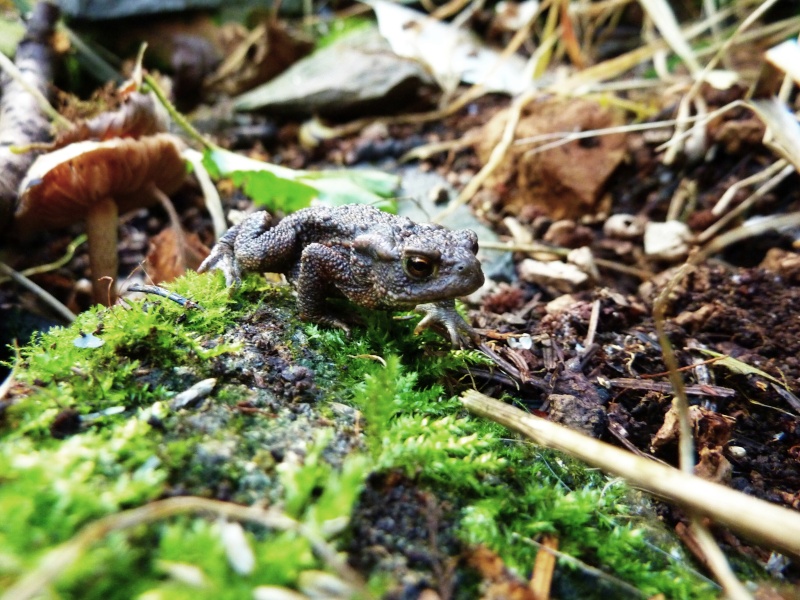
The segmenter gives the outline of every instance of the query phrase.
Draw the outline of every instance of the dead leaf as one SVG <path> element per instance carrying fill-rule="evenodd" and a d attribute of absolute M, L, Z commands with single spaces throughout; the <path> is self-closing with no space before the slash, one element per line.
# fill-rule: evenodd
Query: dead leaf
<path fill-rule="evenodd" d="M 523 208 L 537 207 L 554 219 L 578 218 L 596 211 L 605 183 L 624 157 L 626 136 L 620 133 L 573 141 L 540 152 L 530 144 L 513 146 L 504 162 L 487 181 L 487 187 L 507 184 L 516 181 L 517 193 L 512 195 L 504 208 L 513 214 L 519 214 Z M 530 103 L 524 110 L 516 130 L 516 136 L 519 140 L 563 132 L 565 136 L 571 133 L 612 127 L 622 123 L 619 113 L 591 101 L 576 99 L 550 98 Z M 482 162 L 486 163 L 503 132 L 508 115 L 507 111 L 501 111 L 485 126 L 476 150 Z M 542 143 L 553 142 L 552 137 Z"/>
<path fill-rule="evenodd" d="M 723 366 L 730 370 L 731 372 L 747 376 L 756 375 L 762 377 L 786 388 L 785 383 L 757 368 L 749 365 L 741 361 L 726 355 L 706 349 L 698 348 L 697 350 L 704 354 L 720 359 L 715 361 L 715 365 Z"/>
<path fill-rule="evenodd" d="M 701 448 L 699 451 L 699 459 L 694 469 L 694 474 L 706 480 L 721 483 L 729 481 L 732 470 L 732 466 L 723 453 L 719 446 L 714 448 Z"/>
<path fill-rule="evenodd" d="M 168 126 L 167 115 L 156 101 L 152 94 L 145 94 L 134 92 L 127 97 L 123 103 L 117 110 L 103 112 L 95 117 L 78 123 L 70 129 L 60 134 L 53 143 L 52 150 L 62 148 L 72 143 L 88 140 L 104 141 L 114 138 L 138 138 L 145 136 L 167 131 Z"/>
<path fill-rule="evenodd" d="M 481 600 L 536 600 L 534 593 L 529 588 L 527 582 L 520 579 L 508 569 L 498 554 L 486 547 L 480 546 L 468 552 L 467 561 L 469 565 L 478 571 L 484 580 L 481 590 Z"/>
<path fill-rule="evenodd" d="M 225 58 L 215 71 L 207 77 L 204 83 L 204 90 L 235 96 L 240 94 L 270 80 L 313 50 L 315 42 L 300 31 L 287 27 L 283 22 L 269 20 L 248 31 L 237 24 L 229 24 L 221 27 L 219 39 L 225 50 Z"/>
<path fill-rule="evenodd" d="M 185 273 L 187 269 L 196 270 L 202 261 L 209 253 L 209 249 L 203 244 L 195 233 L 185 233 L 183 237 L 186 242 L 186 247 L 181 249 L 175 230 L 171 227 L 167 227 L 150 240 L 150 249 L 146 260 L 147 264 L 147 274 L 154 283 L 170 282 Z"/>

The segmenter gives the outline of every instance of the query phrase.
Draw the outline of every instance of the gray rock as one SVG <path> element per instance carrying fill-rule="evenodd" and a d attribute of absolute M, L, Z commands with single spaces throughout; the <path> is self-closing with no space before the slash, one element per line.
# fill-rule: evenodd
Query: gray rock
<path fill-rule="evenodd" d="M 171 12 L 177 12 L 194 9 L 215 9 L 221 6 L 221 0 L 129 0 L 122 2 L 103 0 L 60 0 L 59 4 L 63 12 L 70 17 L 89 20 L 104 20 L 115 19 L 137 15 L 156 14 Z"/>
<path fill-rule="evenodd" d="M 243 111 L 255 110 L 298 116 L 317 114 L 325 116 L 344 116 L 371 113 L 386 113 L 414 98 L 422 85 L 432 85 L 433 81 L 421 65 L 415 61 L 399 57 L 392 52 L 388 44 L 375 28 L 369 27 L 355 32 L 301 60 L 276 78 L 236 98 L 234 102 L 235 109 Z"/>

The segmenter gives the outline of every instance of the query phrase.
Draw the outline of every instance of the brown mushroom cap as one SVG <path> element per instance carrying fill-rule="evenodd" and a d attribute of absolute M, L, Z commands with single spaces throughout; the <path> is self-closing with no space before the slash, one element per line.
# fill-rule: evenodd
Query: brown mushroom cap
<path fill-rule="evenodd" d="M 156 199 L 150 191 L 154 186 L 169 196 L 180 187 L 186 176 L 185 162 L 181 155 L 181 141 L 171 134 L 159 134 L 136 139 L 118 138 L 100 142 L 94 141 L 78 142 L 37 158 L 20 186 L 20 200 L 15 215 L 15 225 L 21 235 L 40 230 L 64 227 L 84 219 L 96 202 L 112 199 L 117 203 L 120 213 L 154 204 Z"/>

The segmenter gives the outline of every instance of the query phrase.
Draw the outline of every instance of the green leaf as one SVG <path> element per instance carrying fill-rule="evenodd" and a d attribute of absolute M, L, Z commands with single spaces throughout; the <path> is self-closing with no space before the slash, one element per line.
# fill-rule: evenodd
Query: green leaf
<path fill-rule="evenodd" d="M 786 388 L 785 383 L 779 380 L 765 372 L 755 367 L 749 365 L 735 358 L 710 350 L 698 348 L 700 352 L 709 356 L 720 359 L 713 362 L 717 365 L 723 366 L 734 373 L 748 376 L 755 375 L 762 377 L 779 385 Z"/>
<path fill-rule="evenodd" d="M 317 196 L 317 190 L 305 184 L 279 177 L 269 171 L 233 171 L 230 176 L 235 185 L 240 186 L 256 205 L 264 207 L 271 211 L 289 213 L 310 206 L 311 200 Z"/>
<path fill-rule="evenodd" d="M 396 210 L 395 201 L 385 199 L 392 195 L 399 182 L 399 177 L 378 171 L 370 170 L 311 171 L 295 170 L 253 159 L 218 148 L 206 151 L 203 163 L 214 177 L 231 177 L 237 185 L 242 185 L 244 190 L 256 203 L 269 209 L 288 213 L 308 206 L 315 197 L 322 203 L 332 206 L 354 203 L 371 204 L 392 212 Z"/>

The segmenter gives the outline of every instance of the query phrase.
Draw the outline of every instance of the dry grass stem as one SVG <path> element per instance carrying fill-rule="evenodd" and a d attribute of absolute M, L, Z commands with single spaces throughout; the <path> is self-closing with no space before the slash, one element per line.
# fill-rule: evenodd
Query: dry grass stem
<path fill-rule="evenodd" d="M 663 39 L 659 39 L 621 55 L 576 72 L 572 76 L 553 85 L 547 90 L 553 93 L 564 95 L 568 95 L 581 93 L 586 86 L 596 85 L 598 82 L 614 78 L 638 66 L 642 63 L 652 58 L 655 53 L 668 48 L 667 44 Z M 686 27 L 682 34 L 687 40 L 691 40 L 699 36 L 709 29 L 713 22 L 718 22 L 729 17 L 733 14 L 733 9 L 727 8 L 718 12 L 712 17 Z"/>
<path fill-rule="evenodd" d="M 645 600 L 646 596 L 638 589 L 625 581 L 606 572 L 590 565 L 578 559 L 555 548 L 546 545 L 532 538 L 524 537 L 516 533 L 512 533 L 512 537 L 521 542 L 537 548 L 542 551 L 547 553 L 572 566 L 578 571 L 587 573 L 590 577 L 598 580 L 611 582 L 616 589 L 624 590 L 629 598 L 641 598 Z M 709 580 L 712 585 L 715 582 Z M 704 577 L 698 573 L 697 576 Z"/>
<path fill-rule="evenodd" d="M 480 139 L 481 135 L 469 135 L 469 134 L 457 139 L 430 143 L 415 147 L 400 157 L 399 162 L 404 163 L 413 160 L 426 160 L 435 155 L 445 152 L 456 152 L 474 144 Z"/>
<path fill-rule="evenodd" d="M 499 423 L 528 437 L 539 445 L 559 450 L 602 470 L 625 479 L 631 486 L 647 491 L 725 526 L 747 538 L 796 558 L 800 558 L 800 513 L 754 498 L 724 486 L 635 455 L 562 426 L 537 417 L 473 390 L 469 390 L 462 395 L 462 402 L 471 412 Z"/>
<path fill-rule="evenodd" d="M 688 41 L 681 29 L 669 3 L 664 0 L 639 0 L 639 2 L 646 11 L 654 24 L 675 54 L 679 56 L 692 74 L 699 72 L 701 68 Z"/>
<path fill-rule="evenodd" d="M 0 596 L 0 600 L 28 600 L 44 593 L 46 588 L 83 555 L 92 546 L 113 532 L 151 523 L 180 514 L 207 513 L 220 517 L 259 524 L 267 528 L 283 531 L 294 531 L 308 540 L 317 555 L 322 560 L 343 579 L 357 587 L 365 597 L 370 597 L 359 575 L 322 539 L 303 525 L 276 509 L 265 509 L 198 497 L 187 496 L 155 501 L 136 508 L 109 515 L 87 525 L 70 540 L 48 552 L 41 560 L 39 566 L 25 576 Z"/>
<path fill-rule="evenodd" d="M 513 252 L 538 253 L 545 253 L 562 257 L 566 257 L 570 251 L 569 249 L 550 246 L 543 244 L 534 243 L 530 244 L 520 244 L 500 242 L 490 242 L 480 241 L 480 248 L 488 250 L 497 250 Z M 653 277 L 654 273 L 648 270 L 620 263 L 606 259 L 594 257 L 594 261 L 597 266 L 636 277 L 642 280 L 647 280 Z"/>
<path fill-rule="evenodd" d="M 444 20 L 460 12 L 465 7 L 473 0 L 450 0 L 450 1 L 432 11 L 430 15 L 433 18 L 439 20 Z"/>
<path fill-rule="evenodd" d="M 2 262 L 0 262 L 0 272 L 27 289 L 33 293 L 49 306 L 67 323 L 72 323 L 75 319 L 75 315 L 68 308 L 52 295 L 31 280 Z"/>
<path fill-rule="evenodd" d="M 534 150 L 539 152 L 575 141 L 585 139 L 621 133 L 629 133 L 671 127 L 676 125 L 679 122 L 675 119 L 645 123 L 641 123 L 575 132 L 554 132 L 518 139 L 514 141 L 514 146 L 525 145 L 530 145 L 553 140 L 554 143 L 542 146 Z M 697 120 L 700 117 L 694 117 L 693 120 Z"/>
<path fill-rule="evenodd" d="M 703 552 L 708 567 L 722 587 L 726 598 L 730 600 L 753 600 L 753 596 L 736 577 L 725 556 L 709 531 L 698 516 L 694 515 L 691 518 L 691 529 L 699 548 Z"/>
<path fill-rule="evenodd" d="M 736 207 L 727 213 L 717 221 L 701 233 L 697 238 L 697 243 L 704 244 L 710 240 L 733 221 L 742 215 L 752 207 L 756 201 L 771 191 L 785 179 L 794 173 L 796 168 L 792 165 L 786 165 L 776 174 L 770 177 L 769 180 Z"/>
<path fill-rule="evenodd" d="M 227 231 L 228 227 L 221 201 L 220 195 L 209 174 L 202 162 L 202 154 L 193 149 L 187 148 L 182 153 L 184 159 L 192 165 L 195 176 L 200 186 L 206 208 L 208 211 L 212 221 L 215 239 L 219 239 Z"/>
<path fill-rule="evenodd" d="M 749 238 L 758 236 L 772 230 L 785 229 L 800 226 L 800 211 L 787 214 L 767 217 L 753 223 L 746 224 L 725 233 L 713 239 L 709 244 L 704 247 L 691 259 L 693 263 L 698 264 L 721 251 L 728 246 Z"/>
<path fill-rule="evenodd" d="M 583 346 L 587 349 L 594 344 L 594 340 L 596 333 L 599 320 L 600 307 L 600 300 L 596 299 L 593 303 L 589 321 L 587 333 L 585 337 Z"/>
<path fill-rule="evenodd" d="M 772 6 L 779 0 L 767 0 L 741 22 L 732 35 L 725 41 L 711 58 L 702 70 L 693 72 L 694 76 L 694 82 L 692 86 L 682 99 L 679 108 L 678 120 L 685 119 L 688 115 L 688 107 L 698 96 L 702 85 L 707 81 L 712 71 L 720 61 L 722 56 L 729 52 L 732 46 L 736 43 L 739 36 L 767 11 Z M 674 143 L 669 143 L 669 149 L 664 157 L 664 164 L 672 164 L 678 151 L 683 148 L 677 141 L 685 132 L 680 124 L 676 129 L 673 139 Z"/>
<path fill-rule="evenodd" d="M 536 600 L 549 600 L 551 589 L 553 576 L 556 564 L 556 554 L 546 551 L 551 549 L 558 550 L 558 538 L 552 535 L 546 535 L 543 540 L 541 549 L 536 556 L 529 588 L 533 593 Z"/>
<path fill-rule="evenodd" d="M 482 169 L 478 172 L 450 205 L 432 219 L 433 223 L 440 223 L 455 211 L 458 207 L 467 203 L 481 187 L 486 180 L 502 162 L 514 140 L 514 136 L 523 108 L 541 92 L 535 90 L 531 90 L 517 97 L 508 110 L 507 121 L 501 138 L 492 151 L 489 159 Z"/>
<path fill-rule="evenodd" d="M 674 351 L 664 326 L 666 313 L 670 298 L 675 288 L 690 271 L 694 269 L 694 265 L 687 261 L 674 275 L 660 293 L 654 302 L 653 309 L 654 324 L 662 351 L 664 362 L 669 372 L 669 379 L 672 386 L 674 396 L 673 401 L 677 409 L 679 420 L 679 458 L 681 471 L 690 475 L 694 468 L 694 450 L 693 435 L 689 413 L 689 405 L 684 383 Z"/>
<path fill-rule="evenodd" d="M 719 216 L 723 214 L 727 211 L 730 204 L 740 189 L 756 184 L 769 179 L 782 170 L 789 164 L 786 160 L 780 159 L 768 167 L 747 178 L 738 181 L 731 185 L 716 203 L 711 210 L 712 214 Z"/>

